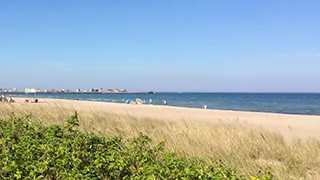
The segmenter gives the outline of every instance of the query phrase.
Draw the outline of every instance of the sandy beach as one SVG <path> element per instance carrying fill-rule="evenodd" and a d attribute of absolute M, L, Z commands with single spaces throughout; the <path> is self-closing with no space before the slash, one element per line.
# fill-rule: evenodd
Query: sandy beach
<path fill-rule="evenodd" d="M 109 137 L 120 137 L 126 139 L 134 137 L 141 133 L 150 137 L 153 142 L 165 142 L 167 151 L 181 153 L 186 156 L 206 158 L 211 157 L 222 160 L 229 166 L 234 167 L 247 176 L 254 174 L 265 168 L 270 168 L 276 179 L 319 179 L 320 175 L 319 143 L 320 137 L 320 116 L 279 114 L 252 112 L 199 109 L 166 106 L 146 105 L 136 105 L 89 101 L 54 99 L 45 99 L 39 98 L 39 103 L 24 103 L 25 98 L 14 98 L 17 103 L 0 103 L 0 116 L 7 117 L 13 113 L 19 117 L 29 115 L 31 122 L 40 121 L 47 125 L 53 124 L 63 126 L 73 113 L 73 109 L 79 112 L 79 126 L 74 128 L 87 133 L 95 133 Z"/>
<path fill-rule="evenodd" d="M 241 123 L 252 125 L 256 127 L 265 129 L 274 132 L 281 133 L 286 138 L 303 138 L 312 137 L 320 139 L 320 116 L 296 115 L 278 114 L 254 112 L 232 111 L 187 108 L 166 106 L 146 105 L 133 105 L 103 102 L 83 101 L 72 100 L 52 99 L 40 99 L 40 103 L 34 104 L 27 104 L 31 106 L 41 106 L 60 107 L 82 111 L 102 111 L 137 117 L 145 117 L 166 120 L 184 120 L 189 121 L 204 122 L 208 121 L 212 122 Z M 24 98 L 15 98 L 18 104 L 24 103 Z"/>

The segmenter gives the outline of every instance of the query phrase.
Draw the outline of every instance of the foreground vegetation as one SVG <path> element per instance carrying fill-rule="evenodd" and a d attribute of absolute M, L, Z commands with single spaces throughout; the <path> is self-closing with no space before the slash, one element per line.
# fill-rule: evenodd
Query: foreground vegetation
<path fill-rule="evenodd" d="M 190 170 L 193 172 L 198 170 L 205 173 L 211 173 L 210 168 L 224 167 L 220 171 L 227 174 L 230 173 L 235 177 L 241 178 L 260 177 L 267 173 L 260 173 L 264 170 L 269 169 L 275 179 L 319 179 L 320 167 L 320 144 L 318 140 L 312 139 L 295 140 L 288 142 L 280 135 L 272 133 L 253 127 L 241 124 L 232 124 L 197 122 L 178 120 L 174 121 L 163 119 L 159 120 L 155 119 L 146 119 L 114 114 L 107 112 L 84 111 L 80 113 L 79 125 L 76 132 L 87 139 L 94 136 L 99 138 L 106 137 L 104 142 L 116 142 L 129 152 L 130 147 L 142 146 L 147 149 L 149 148 L 149 155 L 157 151 L 156 160 L 161 160 L 153 165 L 160 167 L 164 167 L 162 163 L 167 162 L 164 160 L 170 155 L 174 160 L 186 164 L 180 169 L 184 174 L 184 167 L 196 167 Z M 65 133 L 65 119 L 73 115 L 73 111 L 54 105 L 47 106 L 41 105 L 4 105 L 0 104 L 0 117 L 9 118 L 12 111 L 18 116 L 22 116 L 31 115 L 32 124 L 40 122 L 48 126 L 38 125 L 43 128 L 62 127 L 60 130 Z M 154 140 L 152 142 L 145 136 L 139 136 L 140 132 Z M 160 141 L 165 141 L 165 146 L 157 146 Z M 123 158 L 125 150 L 119 152 Z M 133 145 L 132 143 L 144 141 L 142 143 Z M 88 135 L 94 132 L 100 135 Z M 122 139 L 112 138 L 121 136 Z"/>
<path fill-rule="evenodd" d="M 148 137 L 141 134 L 138 138 L 132 138 L 128 141 L 124 141 L 120 138 L 107 138 L 93 134 L 86 134 L 74 129 L 74 127 L 79 125 L 78 115 L 76 114 L 67 120 L 64 127 L 61 127 L 56 125 L 44 126 L 40 123 L 33 123 L 27 118 L 22 118 L 12 117 L 8 120 L 2 120 L 0 123 L 0 147 L 0 174 L 2 179 L 205 179 L 245 179 L 237 175 L 235 171 L 223 165 L 222 162 L 216 161 L 206 162 L 198 158 L 182 158 L 173 153 L 164 153 L 163 150 L 164 143 L 162 142 L 153 147 L 150 143 L 151 141 Z M 272 179 L 271 173 L 261 174 L 261 179 Z"/>

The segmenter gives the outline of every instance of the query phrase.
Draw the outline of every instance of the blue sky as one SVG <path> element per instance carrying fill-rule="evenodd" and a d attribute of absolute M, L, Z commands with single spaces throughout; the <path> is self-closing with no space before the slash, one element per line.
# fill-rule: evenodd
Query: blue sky
<path fill-rule="evenodd" d="M 126 88 L 132 91 L 175 91 L 280 92 L 320 92 L 320 24 L 320 0 L 271 0 L 267 1 L 245 0 L 216 1 L 210 0 L 163 0 L 159 1 L 141 0 L 96 0 L 92 1 L 78 0 L 49 0 L 45 1 L 33 0 L 0 1 L 0 37 L 1 87 L 77 88 L 117 88 Z"/>

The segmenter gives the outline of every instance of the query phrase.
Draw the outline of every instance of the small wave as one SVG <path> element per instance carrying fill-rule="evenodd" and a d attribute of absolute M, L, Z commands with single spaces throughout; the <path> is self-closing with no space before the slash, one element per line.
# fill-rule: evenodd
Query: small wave
<path fill-rule="evenodd" d="M 109 99 L 104 99 L 98 98 L 99 101 L 108 102 L 123 102 L 121 100 Z"/>
<path fill-rule="evenodd" d="M 105 101 L 106 103 L 107 100 L 100 98 L 88 98 L 90 99 L 85 99 L 83 100 L 94 101 Z"/>

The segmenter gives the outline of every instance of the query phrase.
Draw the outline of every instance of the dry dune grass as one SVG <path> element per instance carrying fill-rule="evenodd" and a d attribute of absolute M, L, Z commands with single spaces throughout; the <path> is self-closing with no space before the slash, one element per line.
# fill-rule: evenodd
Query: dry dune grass
<path fill-rule="evenodd" d="M 100 133 L 107 136 L 119 136 L 126 138 L 134 136 L 141 132 L 146 135 L 150 136 L 155 142 L 165 141 L 167 150 L 177 152 L 189 156 L 196 156 L 205 158 L 214 157 L 223 161 L 228 165 L 237 168 L 240 173 L 247 175 L 252 175 L 257 174 L 260 169 L 270 168 L 276 179 L 320 179 L 320 142 L 315 139 L 305 139 L 295 140 L 289 143 L 285 141 L 281 135 L 276 134 L 244 124 L 226 124 L 222 123 L 196 122 L 181 120 L 165 120 L 145 118 L 139 118 L 102 112 L 98 112 L 88 109 L 88 111 L 83 111 L 79 112 L 80 118 L 80 130 L 87 132 L 93 132 Z M 21 104 L 10 105 L 6 104 L 0 104 L 0 117 L 8 117 L 13 111 L 17 116 L 31 115 L 33 120 L 42 122 L 46 124 L 62 124 L 67 117 L 74 113 L 72 110 L 68 110 L 58 106 L 46 107 L 37 106 L 36 104 L 29 105 Z"/>

